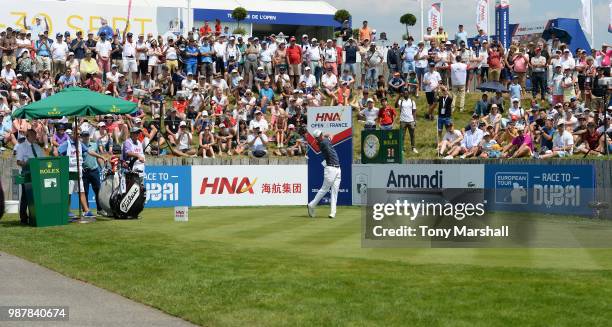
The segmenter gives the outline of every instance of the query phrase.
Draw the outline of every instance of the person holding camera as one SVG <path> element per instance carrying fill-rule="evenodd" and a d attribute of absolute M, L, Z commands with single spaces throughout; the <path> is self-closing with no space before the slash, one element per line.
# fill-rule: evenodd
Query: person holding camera
<path fill-rule="evenodd" d="M 247 138 L 247 143 L 251 149 L 249 155 L 254 157 L 259 158 L 266 156 L 268 151 L 267 149 L 268 139 L 267 135 L 262 132 L 259 126 L 255 126 L 251 131 L 251 134 Z"/>

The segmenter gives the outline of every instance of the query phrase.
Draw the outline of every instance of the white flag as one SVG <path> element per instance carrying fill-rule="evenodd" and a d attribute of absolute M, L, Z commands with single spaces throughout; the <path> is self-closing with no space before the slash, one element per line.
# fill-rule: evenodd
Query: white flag
<path fill-rule="evenodd" d="M 592 32 L 591 27 L 591 0 L 581 0 L 582 2 L 582 13 L 583 23 L 584 25 L 582 26 L 584 31 L 588 34 L 591 35 Z"/>
<path fill-rule="evenodd" d="M 430 8 L 428 12 L 428 26 L 432 28 L 432 30 L 434 30 L 441 26 L 441 14 L 442 16 L 441 7 L 441 3 L 433 3 Z"/>
<path fill-rule="evenodd" d="M 608 31 L 610 33 L 612 33 L 612 0 L 610 0 L 609 8 L 610 14 L 610 18 L 609 22 Z"/>
<path fill-rule="evenodd" d="M 481 30 L 481 29 L 486 33 L 484 34 L 489 35 L 488 26 L 489 11 L 488 13 L 489 7 L 488 0 L 477 0 L 477 17 L 476 24 L 477 30 Z"/>

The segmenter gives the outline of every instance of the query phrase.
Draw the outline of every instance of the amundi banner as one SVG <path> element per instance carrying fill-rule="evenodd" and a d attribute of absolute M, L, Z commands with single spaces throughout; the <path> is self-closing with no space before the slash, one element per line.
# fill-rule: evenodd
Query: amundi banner
<path fill-rule="evenodd" d="M 415 188 L 436 189 L 453 188 L 460 189 L 473 188 L 480 189 L 484 188 L 484 165 L 476 164 L 459 164 L 437 165 L 415 164 L 417 165 L 395 164 L 355 164 L 352 168 L 353 205 L 365 205 L 367 201 L 366 195 L 368 189 L 406 189 Z"/>

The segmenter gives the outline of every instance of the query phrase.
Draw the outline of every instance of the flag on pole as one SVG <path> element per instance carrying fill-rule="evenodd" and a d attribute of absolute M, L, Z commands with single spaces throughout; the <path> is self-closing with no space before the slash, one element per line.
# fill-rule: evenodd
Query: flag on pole
<path fill-rule="evenodd" d="M 609 33 L 612 33 L 612 0 L 610 0 L 609 8 L 610 16 L 608 30 Z"/>
<path fill-rule="evenodd" d="M 477 30 L 481 30 L 481 29 L 486 33 L 484 34 L 489 35 L 488 26 L 489 9 L 489 5 L 488 0 L 477 0 L 477 17 L 476 24 Z"/>
<path fill-rule="evenodd" d="M 590 35 L 592 34 L 591 23 L 591 0 L 581 0 L 582 4 L 582 9 L 583 29 L 586 33 Z"/>
<path fill-rule="evenodd" d="M 433 3 L 430 8 L 428 12 L 428 26 L 432 28 L 434 30 L 441 26 L 441 18 L 442 14 L 441 7 L 441 3 L 437 2 L 439 3 Z"/>

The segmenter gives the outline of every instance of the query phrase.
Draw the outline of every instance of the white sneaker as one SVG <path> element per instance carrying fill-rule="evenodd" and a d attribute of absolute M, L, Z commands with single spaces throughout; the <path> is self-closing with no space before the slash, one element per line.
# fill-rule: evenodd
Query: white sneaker
<path fill-rule="evenodd" d="M 314 218 L 315 216 L 315 208 L 310 206 L 310 204 L 308 204 L 307 207 L 308 209 L 308 213 L 309 217 Z"/>
<path fill-rule="evenodd" d="M 445 156 L 443 159 L 447 160 L 451 160 L 454 158 L 450 155 Z"/>
<path fill-rule="evenodd" d="M 335 214 L 332 215 L 331 213 L 328 217 L 328 218 L 333 219 L 335 218 Z"/>
<path fill-rule="evenodd" d="M 465 159 L 467 157 L 465 155 L 461 155 L 460 157 L 461 159 Z"/>
<path fill-rule="evenodd" d="M 416 148 L 412 148 L 412 152 L 416 154 L 418 154 L 419 153 Z"/>

